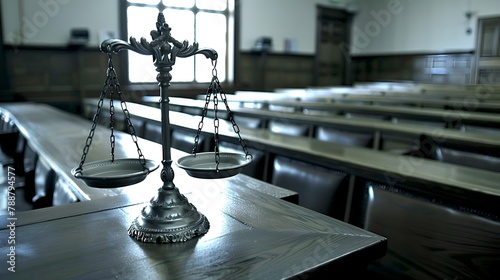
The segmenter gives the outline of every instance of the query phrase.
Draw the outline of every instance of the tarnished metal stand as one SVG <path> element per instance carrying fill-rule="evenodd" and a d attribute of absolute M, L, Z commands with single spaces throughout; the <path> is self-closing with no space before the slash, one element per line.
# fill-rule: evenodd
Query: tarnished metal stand
<path fill-rule="evenodd" d="M 157 79 L 160 90 L 160 96 L 162 131 L 162 146 L 163 154 L 161 175 L 162 185 L 158 192 L 142 210 L 140 214 L 132 223 L 127 232 L 130 236 L 142 242 L 153 243 L 163 243 L 182 242 L 207 233 L 210 225 L 206 217 L 197 210 L 178 189 L 174 184 L 174 173 L 172 167 L 170 138 L 169 103 L 168 90 L 172 77 L 170 73 L 177 57 L 187 57 L 197 54 L 202 54 L 213 60 L 217 59 L 217 52 L 212 49 L 199 49 L 197 42 L 189 46 L 187 41 L 180 42 L 171 37 L 169 27 L 165 20 L 164 15 L 160 12 L 156 25 L 156 30 L 151 31 L 152 40 L 149 44 L 143 37 L 138 43 L 132 36 L 129 43 L 118 39 L 108 39 L 101 43 L 101 51 L 109 54 L 118 52 L 124 49 L 131 50 L 142 55 L 152 55 L 155 67 L 158 73 Z"/>

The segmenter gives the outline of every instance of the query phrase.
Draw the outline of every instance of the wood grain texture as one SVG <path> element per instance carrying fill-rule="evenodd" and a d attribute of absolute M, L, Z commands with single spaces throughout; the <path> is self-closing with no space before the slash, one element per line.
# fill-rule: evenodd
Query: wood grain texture
<path fill-rule="evenodd" d="M 17 273 L 10 275 L 4 270 L 0 271 L 2 277 L 13 275 L 15 280 L 41 274 L 48 279 L 108 279 L 112 278 L 145 279 L 281 279 L 299 275 L 311 275 L 321 267 L 327 267 L 346 259 L 362 268 L 368 263 L 384 255 L 387 240 L 383 237 L 274 197 L 249 189 L 245 192 L 228 189 L 198 209 L 206 215 L 212 226 L 207 234 L 184 243 L 162 244 L 147 244 L 139 243 L 127 235 L 126 230 L 143 205 L 138 205 L 113 209 L 27 225 L 19 227 L 16 231 Z M 2 243 L 2 251 L 9 249 Z M 195 191 L 190 198 L 197 199 Z M 8 230 L 4 229 L 0 233 L 5 235 Z"/>

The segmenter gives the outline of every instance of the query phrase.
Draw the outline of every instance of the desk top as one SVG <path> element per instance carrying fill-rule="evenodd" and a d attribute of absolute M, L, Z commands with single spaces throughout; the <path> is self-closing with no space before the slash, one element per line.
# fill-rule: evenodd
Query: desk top
<path fill-rule="evenodd" d="M 387 245 L 385 238 L 318 213 L 256 191 L 241 192 L 228 188 L 211 198 L 209 203 L 198 203 L 197 209 L 208 218 L 211 225 L 207 234 L 183 243 L 158 244 L 140 243 L 127 235 L 127 229 L 144 205 L 131 205 L 124 196 L 99 199 L 21 213 L 17 217 L 15 232 L 16 274 L 11 273 L 4 267 L 0 272 L 0 277 L 11 279 L 27 279 L 34 275 L 43 275 L 52 279 L 72 279 L 76 278 L 95 279 L 166 279 L 281 279 L 303 274 L 309 277 L 321 267 L 331 268 L 333 273 L 354 269 L 351 273 L 355 273 L 372 261 L 383 256 Z M 23 224 L 28 215 L 42 215 L 46 220 Z M 196 191 L 186 196 L 192 202 L 198 201 L 205 194 Z M 11 251 L 6 241 L 0 245 L 2 252 Z M 0 234 L 7 236 L 10 230 L 3 224 Z M 78 214 L 71 212 L 73 207 L 80 207 L 84 212 Z M 0 216 L 2 220 L 7 221 L 8 216 Z M 59 218 L 60 212 L 69 214 Z M 5 264 L 6 254 L 3 258 Z"/>

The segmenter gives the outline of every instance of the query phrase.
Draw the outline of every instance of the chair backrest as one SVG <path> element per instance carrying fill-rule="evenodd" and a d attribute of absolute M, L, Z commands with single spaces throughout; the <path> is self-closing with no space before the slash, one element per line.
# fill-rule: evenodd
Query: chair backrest
<path fill-rule="evenodd" d="M 203 108 L 191 107 L 184 107 L 182 110 L 184 113 L 196 116 L 201 116 L 203 110 L 201 109 Z"/>
<path fill-rule="evenodd" d="M 268 130 L 269 130 L 274 133 L 284 134 L 288 135 L 297 136 L 307 136 L 309 132 L 309 125 L 305 124 L 300 124 L 288 122 L 284 122 L 277 120 L 270 120 L 268 123 Z"/>
<path fill-rule="evenodd" d="M 257 129 L 255 128 L 260 128 L 262 123 L 262 120 L 258 118 L 255 118 L 243 116 L 233 116 L 234 121 L 240 126 L 245 127 L 252 128 Z"/>
<path fill-rule="evenodd" d="M 273 163 L 272 176 L 271 183 L 278 186 L 297 192 L 299 195 L 299 205 L 333 217 L 343 219 L 347 199 L 348 179 L 349 177 L 347 173 L 304 162 L 281 156 L 276 156 Z"/>
<path fill-rule="evenodd" d="M 49 165 L 42 157 L 38 157 L 36 164 L 35 171 L 35 195 L 33 198 L 33 207 L 38 208 L 49 207 L 53 205 L 53 198 L 55 185 L 56 175 L 55 173 Z"/>
<path fill-rule="evenodd" d="M 174 129 L 171 134 L 171 147 L 175 148 L 188 153 L 191 153 L 194 146 L 195 133 L 180 129 Z M 205 137 L 200 133 L 196 152 L 200 152 L 204 151 Z"/>
<path fill-rule="evenodd" d="M 68 187 L 69 183 L 66 180 L 59 176 L 57 176 L 57 181 L 56 179 L 55 184 L 53 198 L 53 206 L 69 204 L 74 203 L 79 201 L 78 199 L 72 191 Z"/>
<path fill-rule="evenodd" d="M 435 159 L 441 161 L 454 164 L 486 170 L 497 172 L 500 172 L 500 157 L 491 155 L 466 151 L 443 147 L 437 146 L 435 153 Z"/>
<path fill-rule="evenodd" d="M 431 137 L 423 134 L 420 139 L 420 154 L 427 158 L 449 163 L 486 170 L 497 172 L 500 172 L 500 151 L 497 149 L 492 149 L 484 146 L 468 144 L 470 145 L 464 145 L 443 141 L 436 141 Z"/>
<path fill-rule="evenodd" d="M 319 140 L 324 141 L 336 143 L 344 145 L 354 146 L 361 147 L 373 147 L 374 139 L 374 133 L 370 132 L 354 131 L 348 131 L 348 130 L 329 127 L 317 127 L 315 134 L 315 138 Z"/>
<path fill-rule="evenodd" d="M 38 159 L 38 155 L 31 147 L 27 142 L 24 151 L 23 157 L 24 179 L 24 187 L 23 185 L 24 193 L 24 197 L 27 203 L 33 203 L 33 198 L 35 195 L 35 173 L 36 163 Z"/>
<path fill-rule="evenodd" d="M 380 139 L 380 150 L 391 153 L 398 154 L 407 154 L 413 151 L 418 151 L 419 147 L 419 137 L 409 136 L 399 134 L 395 134 L 382 132 Z"/>
<path fill-rule="evenodd" d="M 249 176 L 260 180 L 264 180 L 264 176 L 266 168 L 265 163 L 265 156 L 264 152 L 251 148 L 247 148 L 250 155 L 252 155 L 252 162 L 248 165 L 243 168 L 241 172 L 242 173 Z M 228 142 L 222 140 L 219 144 L 219 151 L 222 152 L 240 153 L 244 153 L 243 149 L 241 145 Z"/>
<path fill-rule="evenodd" d="M 144 128 L 144 138 L 148 140 L 153 141 L 157 143 L 161 143 L 162 131 L 162 127 L 160 122 L 153 121 L 149 121 L 145 123 Z"/>
<path fill-rule="evenodd" d="M 495 279 L 498 275 L 496 264 L 500 263 L 500 221 L 491 219 L 478 215 L 481 209 L 472 209 L 458 205 L 445 194 L 429 198 L 429 194 L 408 193 L 404 188 L 390 187 L 377 183 L 369 182 L 364 185 L 366 207 L 363 228 L 371 232 L 384 236 L 389 239 L 387 255 L 370 265 L 372 269 L 376 270 L 381 274 L 390 275 L 395 278 L 429 279 L 451 279 L 455 278 L 480 279 Z"/>
<path fill-rule="evenodd" d="M 131 117 L 130 120 L 132 126 L 135 132 L 135 135 L 138 137 L 144 137 L 145 122 L 143 119 Z M 128 124 L 125 119 L 124 124 L 124 132 L 129 133 L 130 133 Z"/>

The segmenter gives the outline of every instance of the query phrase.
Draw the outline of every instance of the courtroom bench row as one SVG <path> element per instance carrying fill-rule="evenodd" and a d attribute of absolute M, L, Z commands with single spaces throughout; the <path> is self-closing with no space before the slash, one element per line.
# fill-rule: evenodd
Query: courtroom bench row
<path fill-rule="evenodd" d="M 389 255 L 376 264 L 380 270 L 394 272 L 402 268 L 416 277 L 422 277 L 432 272 L 434 263 L 429 262 L 436 253 L 431 251 L 433 243 L 446 248 L 457 248 L 458 252 L 446 252 L 439 256 L 440 276 L 445 277 L 455 277 L 473 270 L 473 275 L 491 275 L 491 268 L 488 264 L 474 265 L 462 263 L 455 255 L 468 256 L 475 250 L 480 251 L 487 260 L 498 261 L 499 257 L 495 251 L 500 245 L 491 233 L 500 229 L 500 213 L 495 205 L 500 202 L 500 191 L 496 183 L 500 178 L 500 174 L 471 168 L 387 153 L 352 146 L 334 145 L 306 137 L 280 134 L 260 129 L 245 128 L 241 131 L 246 143 L 254 157 L 253 162 L 243 173 L 298 192 L 300 205 L 395 239 L 394 243 L 389 242 Z M 189 152 L 193 147 L 193 140 L 200 117 L 188 117 L 177 112 L 171 112 L 171 145 Z M 151 107 L 128 103 L 136 131 L 143 131 L 143 138 L 160 139 L 161 126 L 159 120 L 159 110 Z M 241 151 L 231 125 L 221 121 L 220 138 L 221 151 Z M 197 152 L 213 150 L 213 127 L 209 127 L 213 120 L 206 118 L 202 136 L 204 143 Z M 87 117 L 91 117 L 96 108 L 86 102 Z M 459 243 L 470 238 L 474 240 L 475 245 Z M 416 254 L 412 248 L 416 245 L 424 248 Z M 463 231 L 457 228 L 459 224 L 472 229 Z M 426 231 L 433 232 L 430 237 Z"/>
<path fill-rule="evenodd" d="M 457 97 L 445 99 L 428 96 L 423 96 L 419 95 L 415 96 L 404 94 L 388 96 L 387 94 L 364 94 L 351 92 L 340 94 L 333 94 L 316 90 L 306 90 L 301 94 L 288 94 L 287 91 L 283 92 L 259 92 L 237 91 L 231 98 L 231 100 L 246 103 L 259 103 L 278 105 L 283 102 L 289 101 L 312 102 L 318 102 L 327 103 L 333 105 L 331 109 L 338 111 L 353 108 L 346 105 L 364 105 L 387 106 L 394 106 L 406 108 L 413 110 L 416 108 L 423 108 L 447 110 L 458 110 L 470 112 L 500 113 L 500 97 L 490 96 L 479 96 L 472 94 L 466 97 Z"/>
<path fill-rule="evenodd" d="M 395 123 L 378 119 L 360 118 L 347 118 L 329 115 L 316 115 L 259 109 L 242 108 L 235 106 L 230 108 L 237 123 L 243 127 L 256 128 L 262 128 L 277 133 L 300 136 L 306 136 L 328 142 L 367 148 L 398 154 L 410 154 L 429 159 L 495 171 L 500 171 L 500 133 L 483 133 L 484 129 L 475 131 L 461 131 L 449 128 L 432 126 L 418 123 Z M 205 102 L 184 98 L 170 98 L 170 109 L 195 115 L 201 115 Z M 218 118 L 229 119 L 225 108 L 218 113 Z M 97 101 L 94 99 L 88 99 L 84 102 L 89 105 Z M 213 110 L 208 110 L 207 115 L 213 117 Z M 485 118 L 483 122 L 489 123 L 489 119 Z M 232 106 L 238 103 L 227 103 Z M 301 102 L 296 106 L 303 106 Z M 500 120 L 500 115 L 496 118 Z"/>

